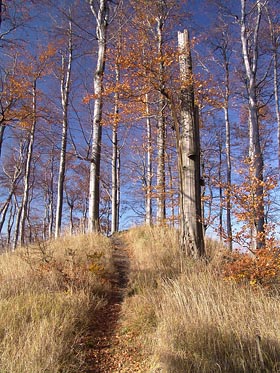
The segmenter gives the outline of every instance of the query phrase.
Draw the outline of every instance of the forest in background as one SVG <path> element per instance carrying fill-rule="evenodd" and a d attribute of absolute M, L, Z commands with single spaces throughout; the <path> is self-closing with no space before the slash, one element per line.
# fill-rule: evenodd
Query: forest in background
<path fill-rule="evenodd" d="M 109 234 L 138 223 L 178 225 L 180 220 L 178 158 L 176 147 L 176 121 L 180 122 L 181 80 L 179 68 L 181 55 L 178 49 L 177 32 L 186 28 L 190 31 L 193 73 L 192 78 L 196 106 L 199 112 L 202 209 L 202 222 L 206 230 L 213 232 L 231 248 L 235 245 L 250 248 L 261 248 L 264 244 L 273 246 L 277 239 L 279 207 L 278 202 L 280 109 L 279 104 L 279 2 L 275 0 L 205 1 L 146 0 L 100 1 L 4 0 L 0 2 L 1 87 L 0 106 L 1 193 L 0 217 L 1 245 L 12 247 L 39 239 L 49 239 L 67 231 L 71 233 L 97 231 Z"/>

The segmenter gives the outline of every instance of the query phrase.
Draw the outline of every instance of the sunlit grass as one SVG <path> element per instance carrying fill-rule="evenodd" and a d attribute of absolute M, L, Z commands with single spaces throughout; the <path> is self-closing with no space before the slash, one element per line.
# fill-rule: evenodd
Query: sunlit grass
<path fill-rule="evenodd" d="M 72 237 L 64 237 L 55 241 L 33 245 L 26 248 L 22 248 L 11 254 L 4 254 L 0 256 L 0 277 L 1 281 L 0 294 L 0 372 L 6 373 L 81 372 L 84 361 L 83 351 L 79 345 L 81 335 L 85 332 L 92 314 L 104 301 L 102 296 L 109 290 L 106 275 L 113 270 L 111 260 L 111 249 L 109 240 L 101 236 L 93 235 Z"/>
<path fill-rule="evenodd" d="M 121 234 L 120 239 L 125 241 L 130 258 L 130 276 L 122 311 L 119 338 L 123 338 L 145 363 L 144 373 L 229 372 L 280 372 L 280 298 L 269 296 L 264 290 L 239 285 L 222 277 L 221 265 L 228 252 L 213 240 L 207 243 L 208 261 L 197 262 L 187 258 L 179 250 L 177 231 L 167 228 L 153 228 L 141 227 Z M 85 352 L 81 345 L 81 338 L 96 310 L 104 304 L 104 296 L 111 290 L 108 279 L 114 271 L 111 242 L 105 237 L 94 235 L 64 237 L 56 241 L 34 245 L 0 257 L 0 373 L 83 372 Z"/>
<path fill-rule="evenodd" d="M 178 373 L 195 372 L 278 372 L 280 368 L 280 299 L 270 297 L 261 290 L 252 289 L 248 287 L 241 287 L 232 282 L 227 281 L 220 276 L 221 259 L 226 252 L 218 243 L 208 242 L 209 262 L 195 262 L 182 256 L 178 248 L 177 233 L 166 228 L 141 228 L 129 231 L 127 237 L 132 257 L 132 268 L 129 295 L 125 303 L 123 321 L 128 331 L 135 333 L 146 347 L 146 352 L 150 357 L 150 372 Z"/>

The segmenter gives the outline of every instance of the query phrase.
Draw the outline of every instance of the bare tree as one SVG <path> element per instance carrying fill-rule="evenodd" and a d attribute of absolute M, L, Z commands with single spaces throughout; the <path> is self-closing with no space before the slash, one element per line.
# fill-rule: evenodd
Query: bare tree
<path fill-rule="evenodd" d="M 158 58 L 159 60 L 159 65 L 158 69 L 159 73 L 159 101 L 158 105 L 157 128 L 157 153 L 158 151 L 157 168 L 157 222 L 160 223 L 164 222 L 166 215 L 166 188 L 165 181 L 166 183 L 165 166 L 165 144 L 166 130 L 164 110 L 166 105 L 165 104 L 165 98 L 161 92 L 164 86 L 164 73 L 163 50 L 163 31 L 164 23 L 166 19 L 168 12 L 165 2 L 162 0 L 158 0 L 158 14 L 156 18 L 157 47 Z"/>
<path fill-rule="evenodd" d="M 222 68 L 224 73 L 223 78 L 224 83 L 221 88 L 222 102 L 222 108 L 224 113 L 225 131 L 225 142 L 226 164 L 226 192 L 225 196 L 226 204 L 226 223 L 227 245 L 229 250 L 232 250 L 232 239 L 231 204 L 231 195 L 232 173 L 231 150 L 231 127 L 229 115 L 230 91 L 230 59 L 232 51 L 230 43 L 229 27 L 220 19 L 221 26 L 219 25 L 217 38 L 219 39 L 214 45 L 216 51 L 220 54 L 221 60 L 219 63 Z"/>
<path fill-rule="evenodd" d="M 69 24 L 68 35 L 68 46 L 66 52 L 62 52 L 62 65 L 61 72 L 62 74 L 60 83 L 61 91 L 62 121 L 62 133 L 61 137 L 60 160 L 59 173 L 58 177 L 57 196 L 56 212 L 55 235 L 56 239 L 59 236 L 61 228 L 62 219 L 63 197 L 65 175 L 66 159 L 67 142 L 68 128 L 68 108 L 69 104 L 70 84 L 71 79 L 72 59 L 72 51 L 73 47 L 72 38 L 72 24 L 70 20 Z"/>
<path fill-rule="evenodd" d="M 101 122 L 102 118 L 102 112 L 103 100 L 102 96 L 103 88 L 103 78 L 105 65 L 107 42 L 107 34 L 109 11 L 109 0 L 98 0 L 100 1 L 89 0 L 90 8 L 96 22 L 96 34 L 98 45 L 98 53 L 96 67 L 94 77 L 94 94 L 95 98 L 92 128 L 92 142 L 91 155 L 90 176 L 89 199 L 89 207 L 88 226 L 89 232 L 99 231 L 99 213 L 100 191 L 100 170 L 101 152 L 102 130 L 102 126 Z"/>
<path fill-rule="evenodd" d="M 152 164 L 152 133 L 151 120 L 149 106 L 149 96 L 147 93 L 145 96 L 146 124 L 146 133 L 147 141 L 146 164 L 146 179 L 145 192 L 146 190 L 145 197 L 145 221 L 147 225 L 151 226 L 152 224 L 152 179 L 153 175 Z"/>
<path fill-rule="evenodd" d="M 28 209 L 28 203 L 30 187 L 30 181 L 32 161 L 33 151 L 35 136 L 35 132 L 37 121 L 37 79 L 35 78 L 32 84 L 32 102 L 31 125 L 29 130 L 28 145 L 27 155 L 25 167 L 24 184 L 24 188 L 21 206 L 19 228 L 19 232 L 16 232 L 14 246 L 17 247 L 18 238 L 18 234 L 19 236 L 21 245 L 25 244 L 24 243 L 25 229 L 25 225 L 27 217 Z"/>
<path fill-rule="evenodd" d="M 240 22 L 241 36 L 242 52 L 246 78 L 246 86 L 248 97 L 248 113 L 249 117 L 248 121 L 249 129 L 249 157 L 253 171 L 251 176 L 252 190 L 253 195 L 252 197 L 254 201 L 253 206 L 254 211 L 252 211 L 253 217 L 251 238 L 253 250 L 262 248 L 264 244 L 264 199 L 263 176 L 263 169 L 264 165 L 263 156 L 260 139 L 260 133 L 258 107 L 258 102 L 257 98 L 258 90 L 257 76 L 259 57 L 259 34 L 261 21 L 264 5 L 266 1 L 257 0 L 252 4 L 252 8 L 248 10 L 246 4 L 246 0 L 241 0 L 241 17 Z"/>
<path fill-rule="evenodd" d="M 115 64 L 116 90 L 114 100 L 114 121 L 112 131 L 112 191 L 111 204 L 112 208 L 111 215 L 111 233 L 113 234 L 119 230 L 119 220 L 120 198 L 120 153 L 118 136 L 119 120 L 119 96 L 118 87 L 120 80 L 120 66 L 117 60 Z M 119 54 L 119 50 L 117 53 Z M 118 55 L 117 58 L 118 61 Z"/>

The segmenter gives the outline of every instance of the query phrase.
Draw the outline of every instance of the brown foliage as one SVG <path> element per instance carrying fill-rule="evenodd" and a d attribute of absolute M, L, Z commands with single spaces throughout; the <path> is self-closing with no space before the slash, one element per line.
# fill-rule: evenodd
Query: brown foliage
<path fill-rule="evenodd" d="M 235 252 L 227 257 L 223 267 L 223 275 L 228 280 L 232 280 L 241 284 L 249 284 L 255 287 L 259 285 L 269 291 L 279 292 L 280 278 L 280 253 L 279 248 L 264 248 L 256 252 L 254 256 L 247 253 L 243 254 Z"/>

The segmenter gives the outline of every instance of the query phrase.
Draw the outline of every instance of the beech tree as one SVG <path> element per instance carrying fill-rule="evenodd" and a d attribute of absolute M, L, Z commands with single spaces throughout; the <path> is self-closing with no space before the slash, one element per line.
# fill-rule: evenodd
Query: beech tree
<path fill-rule="evenodd" d="M 62 218 L 63 196 L 65 175 L 65 171 L 66 155 L 68 135 L 68 108 L 69 104 L 70 84 L 72 64 L 73 43 L 72 42 L 72 23 L 70 20 L 69 24 L 68 35 L 68 45 L 66 49 L 66 52 L 62 51 L 61 61 L 62 65 L 61 70 L 60 86 L 61 90 L 62 122 L 61 146 L 60 151 L 60 162 L 58 179 L 57 194 L 56 214 L 55 231 L 55 237 L 57 238 L 60 234 Z"/>
<path fill-rule="evenodd" d="M 119 61 L 120 55 L 120 43 L 118 39 L 117 54 L 115 64 L 115 82 L 116 86 L 114 96 L 114 117 L 112 127 L 112 179 L 111 208 L 111 233 L 113 234 L 119 230 L 120 201 L 120 148 L 118 135 L 119 123 L 119 99 L 120 69 L 120 65 Z"/>
<path fill-rule="evenodd" d="M 16 247 L 18 242 L 18 237 L 22 246 L 24 243 L 25 233 L 25 229 L 28 211 L 28 207 L 30 186 L 31 166 L 35 136 L 35 133 L 37 121 L 37 82 L 40 75 L 34 76 L 34 79 L 31 83 L 32 85 L 30 94 L 32 98 L 31 111 L 29 114 L 30 116 L 30 123 L 28 123 L 28 137 L 27 154 L 25 166 L 24 183 L 24 187 L 21 205 L 19 210 L 18 217 L 18 222 L 16 228 L 15 236 L 14 247 Z"/>
<path fill-rule="evenodd" d="M 105 65 L 107 41 L 107 32 L 109 17 L 109 0 L 98 0 L 100 1 L 89 0 L 90 9 L 95 19 L 96 25 L 96 34 L 98 46 L 98 53 L 96 67 L 94 77 L 94 108 L 92 128 L 92 144 L 91 153 L 90 176 L 89 199 L 89 209 L 88 226 L 89 232 L 99 231 L 99 214 L 100 192 L 100 170 L 101 152 L 102 130 L 102 112 L 103 100 L 102 96 L 103 90 L 103 80 Z"/>
<path fill-rule="evenodd" d="M 147 141 L 146 164 L 146 180 L 145 191 L 146 189 L 145 198 L 145 223 L 150 226 L 152 225 L 152 179 L 153 175 L 152 158 L 152 130 L 150 113 L 149 102 L 149 96 L 146 92 L 145 99 L 146 121 L 146 135 Z"/>
<path fill-rule="evenodd" d="M 51 150 L 48 159 L 43 163 L 42 167 L 44 168 L 44 172 L 42 178 L 42 186 L 44 202 L 44 207 L 43 228 L 43 239 L 49 239 L 53 237 L 54 220 L 54 173 L 55 175 L 54 168 L 54 145 L 50 144 Z"/>
<path fill-rule="evenodd" d="M 157 127 L 157 150 L 158 154 L 157 165 L 157 195 L 158 193 L 157 202 L 157 222 L 160 223 L 164 222 L 166 215 L 166 197 L 165 192 L 166 188 L 165 181 L 166 183 L 165 166 L 165 157 L 166 149 L 165 145 L 166 131 L 166 127 L 164 111 L 166 106 L 165 102 L 165 98 L 161 92 L 165 84 L 164 79 L 164 64 L 163 37 L 163 32 L 164 24 L 168 15 L 170 3 L 168 7 L 165 1 L 159 0 L 156 4 L 157 15 L 155 15 L 156 21 L 157 48 L 158 60 L 159 88 L 158 106 Z"/>
<path fill-rule="evenodd" d="M 226 227 L 227 245 L 229 250 L 232 250 L 232 228 L 231 197 L 232 175 L 232 163 L 231 156 L 232 158 L 231 149 L 232 146 L 231 141 L 231 126 L 229 114 L 230 104 L 230 60 L 232 53 L 233 44 L 231 40 L 229 27 L 220 16 L 219 19 L 215 34 L 215 41 L 213 42 L 215 50 L 218 55 L 218 59 L 214 59 L 221 67 L 223 72 L 222 81 L 220 81 L 218 94 L 221 96 L 221 106 L 224 114 L 225 132 L 225 142 L 226 164 L 225 198 L 226 212 Z M 220 199 L 221 209 L 223 208 L 222 193 L 222 186 L 223 182 L 221 177 L 219 178 L 220 188 Z M 220 166 L 222 162 L 222 142 L 221 139 L 219 142 Z M 223 235 L 221 211 L 220 216 L 220 227 L 221 231 L 219 235 Z M 220 169 L 219 173 L 221 173 Z"/>
<path fill-rule="evenodd" d="M 245 0 L 241 0 L 241 15 L 240 24 L 242 52 L 246 78 L 246 86 L 248 97 L 248 115 L 249 137 L 249 157 L 252 168 L 251 183 L 256 185 L 252 190 L 254 202 L 254 211 L 251 212 L 254 215 L 252 227 L 252 249 L 259 249 L 263 247 L 265 239 L 264 222 L 264 207 L 263 172 L 264 164 L 260 136 L 259 116 L 258 107 L 258 87 L 257 76 L 259 59 L 259 38 L 261 19 L 266 1 L 257 1 L 252 3 L 249 10 Z"/>

